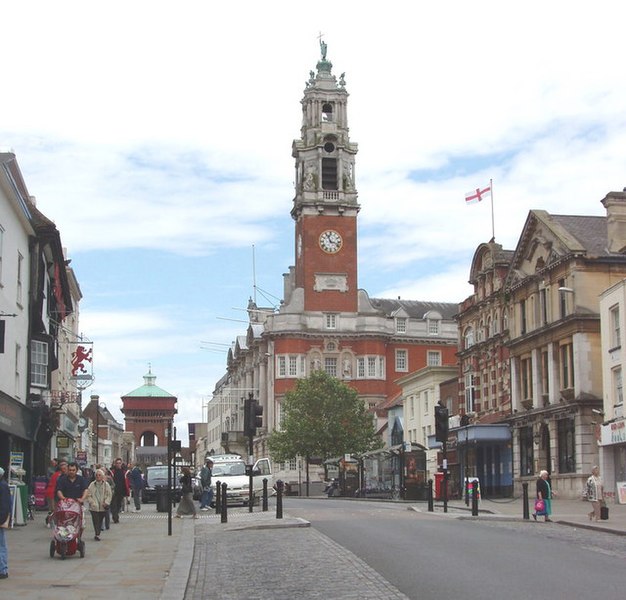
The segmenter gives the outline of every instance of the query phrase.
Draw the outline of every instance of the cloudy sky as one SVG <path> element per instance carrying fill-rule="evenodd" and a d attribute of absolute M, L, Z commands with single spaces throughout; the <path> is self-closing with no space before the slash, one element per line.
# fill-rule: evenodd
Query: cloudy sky
<path fill-rule="evenodd" d="M 263 306 L 277 306 L 282 296 L 282 275 L 294 261 L 292 207 L 294 166 L 290 146 L 299 135 L 304 84 L 319 58 L 319 33 L 323 33 L 336 76 L 346 72 L 351 140 L 359 144 L 355 178 L 359 195 L 359 283 L 371 296 L 458 302 L 469 295 L 468 274 L 475 247 L 492 236 L 490 203 L 465 206 L 464 193 L 493 179 L 496 241 L 513 250 L 529 209 L 544 209 L 556 214 L 605 214 L 600 201 L 608 192 L 626 187 L 626 83 L 623 40 L 624 12 L 619 2 L 488 2 L 342 1 L 312 4 L 289 1 L 160 1 L 58 2 L 21 0 L 2 6 L 3 90 L 0 96 L 0 147 L 13 150 L 39 209 L 56 222 L 84 295 L 80 308 L 82 333 L 94 342 L 94 392 L 120 420 L 121 396 L 140 386 L 150 364 L 160 386 L 179 398 L 178 432 L 186 440 L 186 422 L 200 420 L 215 383 L 224 374 L 227 345 L 246 329 L 244 309 L 250 296 Z"/>

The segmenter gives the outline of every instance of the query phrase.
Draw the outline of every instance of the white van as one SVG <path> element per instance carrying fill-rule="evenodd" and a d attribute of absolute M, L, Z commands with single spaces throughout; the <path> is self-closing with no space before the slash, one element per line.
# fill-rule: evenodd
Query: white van
<path fill-rule="evenodd" d="M 246 464 L 241 455 L 229 454 L 227 455 L 216 455 L 209 457 L 213 462 L 211 486 L 213 491 L 213 505 L 216 497 L 216 486 L 218 482 L 227 484 L 227 504 L 237 504 L 248 505 L 249 499 L 249 477 L 246 473 Z M 270 458 L 260 458 L 253 464 L 253 503 L 257 505 L 262 497 L 263 489 L 263 480 L 267 478 L 268 495 L 273 494 L 273 481 Z"/>

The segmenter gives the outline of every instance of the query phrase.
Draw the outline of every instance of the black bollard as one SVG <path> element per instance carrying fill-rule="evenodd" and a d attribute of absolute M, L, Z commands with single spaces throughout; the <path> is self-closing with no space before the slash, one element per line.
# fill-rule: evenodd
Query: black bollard
<path fill-rule="evenodd" d="M 429 478 L 428 483 L 428 487 L 427 491 L 428 495 L 428 509 L 429 513 L 434 511 L 433 490 L 433 480 Z"/>
<path fill-rule="evenodd" d="M 262 507 L 262 511 L 267 513 L 268 509 L 268 482 L 267 478 L 263 478 L 263 486 Z"/>
<path fill-rule="evenodd" d="M 530 516 L 529 511 L 529 507 L 528 486 L 528 482 L 524 482 L 522 485 L 523 489 L 523 520 L 529 520 Z"/>
<path fill-rule="evenodd" d="M 221 482 L 218 480 L 216 483 L 215 507 L 216 514 L 221 514 Z"/>
<path fill-rule="evenodd" d="M 472 516 L 478 516 L 478 500 L 479 488 L 479 484 L 478 480 L 472 481 Z"/>
<path fill-rule="evenodd" d="M 221 523 L 227 523 L 228 519 L 227 508 L 227 483 L 222 483 L 221 504 Z"/>
<path fill-rule="evenodd" d="M 283 519 L 283 505 L 282 501 L 283 493 L 283 483 L 281 479 L 276 482 L 277 491 L 276 508 L 276 519 Z"/>

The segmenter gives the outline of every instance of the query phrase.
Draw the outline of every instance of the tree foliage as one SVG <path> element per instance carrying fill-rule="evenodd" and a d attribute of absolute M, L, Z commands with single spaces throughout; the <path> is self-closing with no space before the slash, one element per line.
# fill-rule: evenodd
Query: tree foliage
<path fill-rule="evenodd" d="M 276 430 L 270 436 L 268 442 L 271 455 L 275 460 L 284 461 L 300 456 L 308 458 L 317 457 L 324 459 L 341 456 L 347 453 L 357 454 L 382 447 L 382 442 L 376 435 L 372 415 L 367 412 L 364 402 L 359 398 L 356 391 L 342 382 L 320 370 L 313 373 L 307 378 L 298 380 L 294 389 L 286 393 L 282 406 L 283 421 L 280 431 Z"/>

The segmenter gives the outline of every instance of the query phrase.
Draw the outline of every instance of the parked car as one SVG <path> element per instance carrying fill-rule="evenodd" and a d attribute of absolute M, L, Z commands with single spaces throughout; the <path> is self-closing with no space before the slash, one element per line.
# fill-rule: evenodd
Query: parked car
<path fill-rule="evenodd" d="M 249 477 L 246 473 L 246 465 L 242 457 L 238 455 L 215 455 L 210 458 L 213 462 L 211 487 L 213 491 L 213 506 L 216 498 L 216 485 L 218 481 L 227 484 L 227 503 L 245 505 L 249 504 Z M 273 482 L 270 458 L 260 458 L 253 466 L 253 504 L 258 504 L 262 495 L 263 487 L 263 479 L 268 479 L 268 494 L 272 493 Z"/>
<path fill-rule="evenodd" d="M 167 465 L 159 465 L 155 466 L 150 466 L 146 468 L 145 479 L 145 485 L 142 491 L 142 503 L 156 502 L 156 498 L 157 488 L 163 488 L 167 489 L 168 481 L 168 469 Z M 182 494 L 181 486 L 178 480 L 178 474 L 172 468 L 172 490 L 174 501 L 179 502 Z"/>

